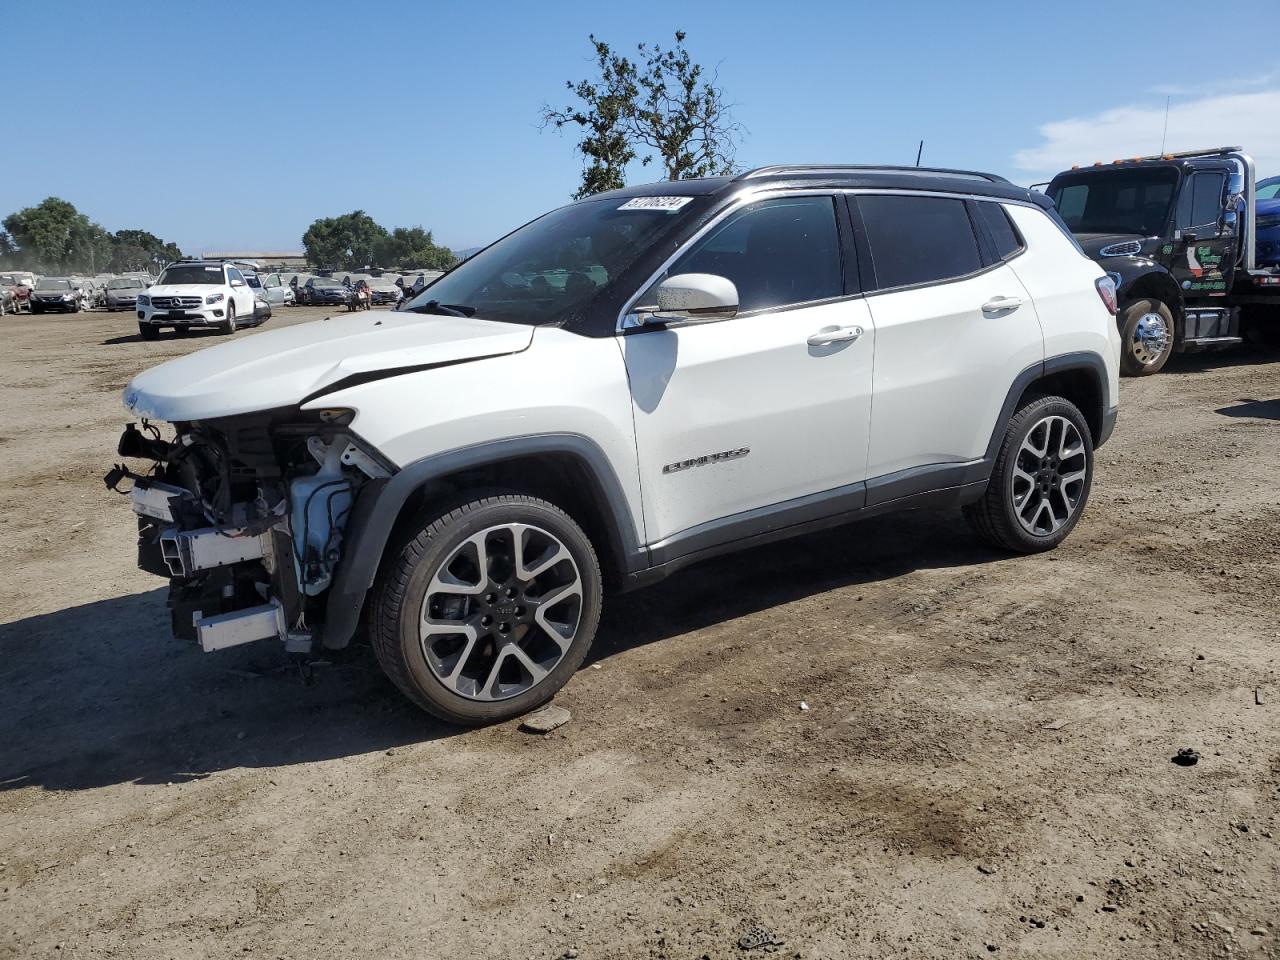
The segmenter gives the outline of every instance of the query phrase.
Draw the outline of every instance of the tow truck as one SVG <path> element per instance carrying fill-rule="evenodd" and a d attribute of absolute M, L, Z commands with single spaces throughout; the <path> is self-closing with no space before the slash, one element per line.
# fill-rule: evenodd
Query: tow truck
<path fill-rule="evenodd" d="M 1226 146 L 1076 166 L 1055 176 L 1045 190 L 1084 252 L 1102 266 L 1116 283 L 1119 299 L 1117 320 L 1122 337 L 1122 372 L 1133 377 L 1159 372 L 1172 354 L 1240 345 L 1244 337 L 1271 340 L 1280 329 L 1280 264 L 1258 265 L 1255 162 L 1240 147 Z"/>

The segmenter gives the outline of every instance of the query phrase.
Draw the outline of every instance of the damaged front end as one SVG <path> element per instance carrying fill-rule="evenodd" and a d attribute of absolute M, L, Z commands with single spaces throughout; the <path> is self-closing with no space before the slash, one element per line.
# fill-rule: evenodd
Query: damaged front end
<path fill-rule="evenodd" d="M 170 581 L 168 604 L 175 636 L 197 641 L 205 652 L 275 637 L 292 653 L 312 652 L 323 625 L 325 599 L 340 559 L 353 504 L 365 486 L 388 477 L 393 468 L 348 429 L 353 413 L 344 409 L 309 411 L 289 409 L 173 424 L 174 436 L 167 440 L 154 423 L 128 424 L 118 446 L 121 457 L 153 461 L 149 469 L 138 473 L 121 464 L 104 478 L 117 491 L 126 479 L 133 481 L 127 492 L 138 520 L 138 566 Z"/>

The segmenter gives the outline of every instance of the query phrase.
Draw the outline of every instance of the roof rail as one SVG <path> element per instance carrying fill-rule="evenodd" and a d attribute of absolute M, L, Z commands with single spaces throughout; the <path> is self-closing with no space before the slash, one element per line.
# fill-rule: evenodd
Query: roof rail
<path fill-rule="evenodd" d="M 853 173 L 914 173 L 927 174 L 935 176 L 982 180 L 995 183 L 1007 183 L 1007 178 L 984 172 L 944 168 L 886 165 L 812 164 L 782 164 L 764 166 L 750 170 L 738 175 L 734 180 L 744 180 L 767 176 L 794 174 Z"/>

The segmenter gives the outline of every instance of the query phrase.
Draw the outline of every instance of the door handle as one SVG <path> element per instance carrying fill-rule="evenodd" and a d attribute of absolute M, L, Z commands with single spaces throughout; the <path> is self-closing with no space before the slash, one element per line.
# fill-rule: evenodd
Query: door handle
<path fill-rule="evenodd" d="M 860 326 L 834 326 L 822 328 L 808 337 L 806 342 L 811 346 L 822 346 L 840 342 L 855 341 L 863 335 L 864 331 Z"/>
<path fill-rule="evenodd" d="M 984 313 L 1000 312 L 1015 309 L 1024 303 L 1024 298 L 1015 296 L 1011 297 L 1007 296 L 995 296 L 983 304 L 981 308 Z"/>

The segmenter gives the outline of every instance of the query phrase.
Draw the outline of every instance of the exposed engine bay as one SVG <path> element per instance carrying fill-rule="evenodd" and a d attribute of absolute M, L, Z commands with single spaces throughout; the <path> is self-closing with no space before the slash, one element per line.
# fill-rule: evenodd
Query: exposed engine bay
<path fill-rule="evenodd" d="M 353 502 L 366 483 L 388 477 L 393 469 L 346 429 L 352 411 L 342 409 L 302 412 L 290 409 L 173 424 L 173 439 L 165 439 L 157 424 L 128 424 L 117 447 L 121 456 L 154 463 L 144 474 L 119 464 L 104 478 L 109 487 L 126 492 L 138 517 L 138 566 L 170 581 L 168 605 L 175 636 L 197 641 L 206 652 L 276 636 L 291 653 L 311 652 L 323 619 L 324 596 L 334 579 Z M 125 479 L 133 481 L 130 490 L 120 490 Z"/>

